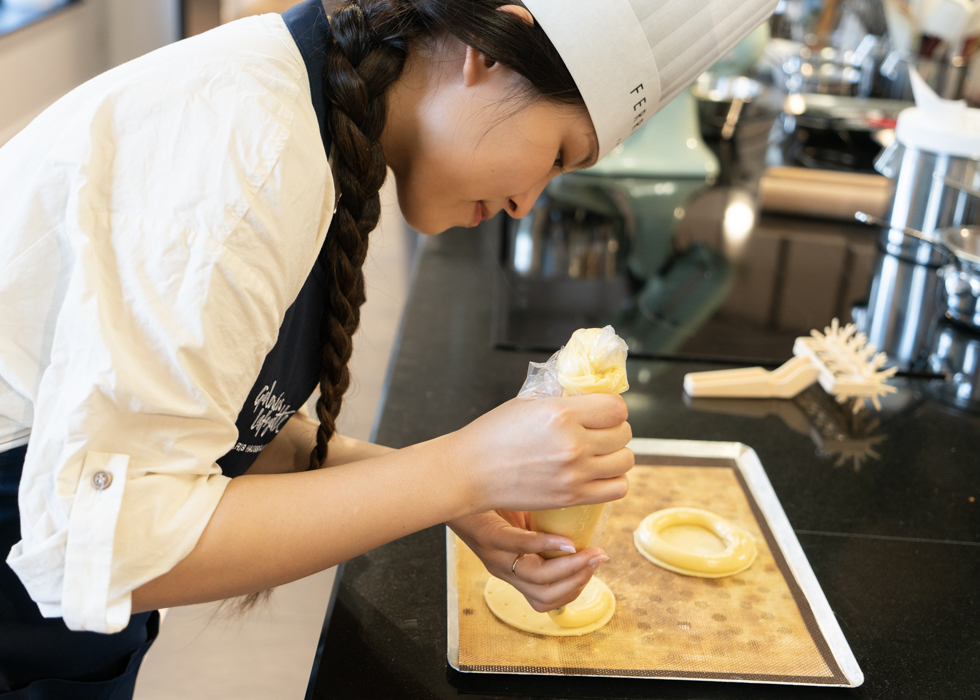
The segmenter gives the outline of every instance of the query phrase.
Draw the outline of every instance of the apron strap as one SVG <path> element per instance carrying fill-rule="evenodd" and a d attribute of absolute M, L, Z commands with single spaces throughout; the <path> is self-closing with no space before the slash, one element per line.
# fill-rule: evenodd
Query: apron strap
<path fill-rule="evenodd" d="M 306 0 L 281 14 L 283 19 L 302 55 L 309 75 L 313 106 L 316 113 L 324 146 L 328 157 L 330 149 L 330 139 L 327 121 L 328 109 L 324 94 L 324 74 L 326 51 L 333 41 L 328 18 L 322 0 Z"/>

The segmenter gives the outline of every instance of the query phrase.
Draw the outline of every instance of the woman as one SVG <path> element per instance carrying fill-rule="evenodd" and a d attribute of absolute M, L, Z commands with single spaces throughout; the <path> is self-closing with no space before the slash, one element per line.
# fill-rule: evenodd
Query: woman
<path fill-rule="evenodd" d="M 364 293 L 361 268 L 379 211 L 378 191 L 390 166 L 406 221 L 425 234 L 478 223 L 500 212 L 522 217 L 554 175 L 592 164 L 653 112 L 670 91 L 648 79 L 655 50 L 614 69 L 624 87 L 606 107 L 587 101 L 540 22 L 555 9 L 547 3 L 503 4 L 497 0 L 362 0 L 344 3 L 328 20 L 319 0 L 308 0 L 287 13 L 244 20 L 166 48 L 108 72 L 61 99 L 0 151 L 0 547 L 11 552 L 0 572 L 0 689 L 12 698 L 123 698 L 131 696 L 140 660 L 156 634 L 158 608 L 250 595 L 318 571 L 408 533 L 446 521 L 472 546 L 493 574 L 516 585 L 538 611 L 573 601 L 606 556 L 597 548 L 576 552 L 568 539 L 511 527 L 521 511 L 621 499 L 632 460 L 625 404 L 618 396 L 597 395 L 505 404 L 451 435 L 395 452 L 344 438 L 333 429 L 349 379 L 346 367 Z M 294 413 L 318 384 L 317 425 Z M 582 52 L 551 18 L 566 57 Z M 613 28 L 638 17 L 610 11 L 605 21 Z M 561 548 L 570 555 L 547 562 L 533 553 Z"/>

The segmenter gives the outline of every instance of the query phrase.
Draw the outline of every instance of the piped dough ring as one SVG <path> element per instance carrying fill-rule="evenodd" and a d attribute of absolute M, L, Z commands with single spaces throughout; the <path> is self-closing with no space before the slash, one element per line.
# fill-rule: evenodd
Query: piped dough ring
<path fill-rule="evenodd" d="M 521 593 L 508 583 L 491 576 L 484 589 L 484 598 L 492 613 L 503 622 L 520 630 L 534 634 L 553 636 L 579 636 L 591 633 L 606 625 L 614 615 L 616 606 L 615 596 L 605 583 L 594 577 L 590 581 L 577 600 L 583 599 L 587 601 L 597 597 L 604 601 L 608 608 L 599 618 L 590 623 L 578 627 L 562 626 L 555 622 L 550 614 L 537 612 L 533 609 Z M 574 605 L 574 601 L 566 607 L 564 615 L 569 615 L 569 608 Z"/>
<path fill-rule="evenodd" d="M 736 527 L 713 512 L 695 508 L 679 507 L 660 510 L 648 515 L 634 532 L 634 543 L 639 553 L 659 567 L 684 575 L 707 578 L 721 578 L 739 573 L 749 568 L 757 556 L 756 546 L 751 535 Z M 706 529 L 719 538 L 725 545 L 725 550 L 717 554 L 704 554 L 679 548 L 665 541 L 661 536 L 662 531 L 680 525 L 692 525 Z"/>

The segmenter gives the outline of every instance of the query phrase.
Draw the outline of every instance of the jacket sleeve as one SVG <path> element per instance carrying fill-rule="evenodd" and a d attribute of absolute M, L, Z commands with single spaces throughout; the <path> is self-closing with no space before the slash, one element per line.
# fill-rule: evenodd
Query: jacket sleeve
<path fill-rule="evenodd" d="M 332 183 L 309 98 L 303 99 L 305 72 L 287 55 L 274 70 L 242 74 L 241 66 L 196 70 L 207 78 L 196 104 L 179 84 L 172 103 L 135 89 L 103 98 L 84 127 L 92 150 L 76 158 L 70 203 L 60 231 L 71 251 L 60 307 L 51 309 L 54 325 L 50 359 L 42 370 L 20 492 L 22 538 L 6 558 L 45 617 L 62 617 L 69 629 L 113 633 L 128 625 L 132 590 L 170 570 L 194 548 L 228 484 L 215 461 L 237 443 L 235 420 L 266 354 L 273 348 L 284 313 L 298 293 L 324 240 L 334 205 Z M 230 118 L 215 106 L 230 101 L 238 105 Z M 172 114 L 148 114 L 140 99 Z M 135 128 L 141 119 L 153 119 L 154 130 Z"/>

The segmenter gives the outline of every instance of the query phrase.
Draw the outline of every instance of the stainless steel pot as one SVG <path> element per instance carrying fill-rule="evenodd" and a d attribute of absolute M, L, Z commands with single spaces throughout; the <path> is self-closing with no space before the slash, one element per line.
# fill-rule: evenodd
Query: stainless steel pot
<path fill-rule="evenodd" d="M 980 187 L 980 159 L 941 154 L 904 146 L 896 140 L 880 155 L 875 164 L 876 169 L 887 177 L 895 179 L 895 194 L 888 222 L 894 227 L 915 229 L 928 236 L 943 228 L 980 223 L 980 199 L 968 191 L 948 185 L 949 180 L 975 188 Z M 908 242 L 899 234 L 886 240 L 900 247 Z M 896 248 L 894 254 L 903 252 Z"/>
<path fill-rule="evenodd" d="M 944 177 L 975 187 L 980 184 L 980 159 L 940 154 L 904 146 L 897 141 L 882 154 L 875 166 L 878 170 L 895 181 L 894 199 L 879 241 L 879 254 L 876 261 L 864 330 L 871 343 L 887 353 L 892 364 L 907 368 L 922 364 L 927 354 L 930 330 L 939 312 L 933 300 L 942 294 L 939 270 L 950 263 L 949 253 L 943 250 L 938 232 L 945 228 L 969 226 L 980 222 L 980 198 L 945 184 Z M 923 238 L 909 237 L 905 229 L 914 229 L 922 233 Z"/>

